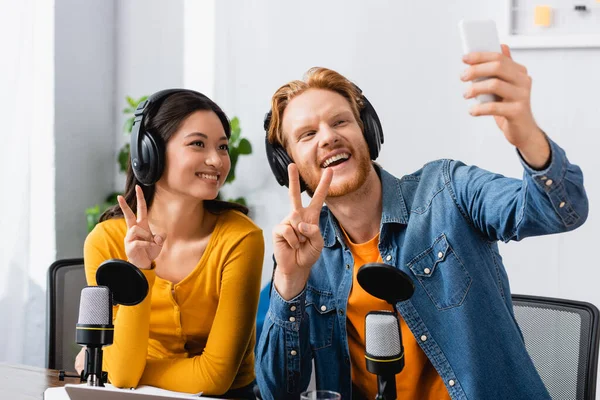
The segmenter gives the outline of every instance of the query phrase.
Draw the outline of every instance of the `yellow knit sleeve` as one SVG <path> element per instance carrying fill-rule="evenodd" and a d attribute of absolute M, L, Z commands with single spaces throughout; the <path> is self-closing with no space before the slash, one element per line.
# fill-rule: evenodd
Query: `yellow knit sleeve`
<path fill-rule="evenodd" d="M 254 229 L 247 234 L 231 249 L 222 270 L 221 289 L 216 314 L 204 351 L 201 355 L 190 358 L 178 359 L 150 359 L 146 361 L 146 367 L 140 383 L 172 390 L 194 393 L 202 392 L 206 395 L 221 395 L 230 389 L 249 345 L 253 345 L 255 338 L 255 322 L 259 296 L 264 250 L 264 242 L 261 229 Z"/>
<path fill-rule="evenodd" d="M 116 387 L 137 387 L 145 367 L 148 348 L 151 291 L 155 278 L 155 270 L 142 270 L 147 279 L 150 289 L 147 297 L 139 304 L 135 306 L 116 306 L 113 310 L 113 323 L 115 327 L 113 344 L 103 349 L 103 369 L 108 372 L 110 382 Z M 86 239 L 84 246 L 84 259 L 86 278 L 89 285 L 96 285 L 96 271 L 101 263 L 112 258 L 126 259 L 123 243 L 125 232 L 114 228 L 118 221 L 110 220 L 96 226 Z"/>

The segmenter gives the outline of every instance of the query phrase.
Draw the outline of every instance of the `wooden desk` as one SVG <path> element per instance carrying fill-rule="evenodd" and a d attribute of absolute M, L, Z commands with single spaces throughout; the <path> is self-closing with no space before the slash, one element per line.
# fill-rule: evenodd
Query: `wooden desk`
<path fill-rule="evenodd" d="M 44 391 L 50 387 L 59 387 L 63 386 L 67 383 L 79 383 L 79 378 L 65 378 L 65 381 L 59 381 L 58 376 L 58 371 L 30 366 L 18 365 L 13 365 L 0 363 L 0 399 L 15 400 L 42 400 Z"/>

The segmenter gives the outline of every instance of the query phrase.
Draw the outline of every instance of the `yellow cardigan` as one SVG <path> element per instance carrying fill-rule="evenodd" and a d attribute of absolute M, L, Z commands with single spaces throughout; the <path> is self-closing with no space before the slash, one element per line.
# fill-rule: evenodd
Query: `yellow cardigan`
<path fill-rule="evenodd" d="M 140 385 L 150 385 L 170 390 L 193 393 L 202 392 L 208 395 L 220 395 L 229 390 L 246 386 L 254 380 L 255 321 L 259 297 L 264 248 L 263 233 L 246 215 L 230 210 L 219 215 L 217 223 L 204 253 L 193 271 L 177 285 L 155 275 L 155 270 L 142 270 L 149 283 L 149 295 L 137 306 L 115 306 L 113 313 L 115 332 L 113 344 L 104 348 L 104 367 L 112 384 L 118 387 L 136 387 Z M 123 218 L 107 220 L 97 225 L 85 240 L 84 253 L 86 278 L 89 285 L 96 285 L 95 273 L 99 265 L 109 258 L 127 259 L 124 248 L 124 239 L 127 229 Z"/>

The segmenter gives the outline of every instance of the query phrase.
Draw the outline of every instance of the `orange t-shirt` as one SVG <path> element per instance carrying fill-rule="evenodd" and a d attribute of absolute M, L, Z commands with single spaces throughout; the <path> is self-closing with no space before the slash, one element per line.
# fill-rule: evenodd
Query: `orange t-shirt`
<path fill-rule="evenodd" d="M 354 258 L 353 282 L 347 305 L 347 331 L 351 361 L 352 381 L 355 390 L 359 390 L 362 396 L 366 398 L 375 398 L 377 391 L 377 376 L 367 371 L 365 359 L 365 317 L 368 312 L 379 310 L 392 310 L 392 306 L 383 300 L 378 299 L 368 294 L 357 282 L 357 274 L 361 265 L 373 262 L 383 262 L 378 249 L 379 235 L 365 243 L 359 244 L 352 243 L 346 234 L 346 239 Z M 399 316 L 401 329 L 402 341 L 405 352 L 405 365 L 401 373 L 396 376 L 396 383 L 398 398 L 428 400 L 451 399 L 441 378 L 419 345 L 403 319 Z"/>

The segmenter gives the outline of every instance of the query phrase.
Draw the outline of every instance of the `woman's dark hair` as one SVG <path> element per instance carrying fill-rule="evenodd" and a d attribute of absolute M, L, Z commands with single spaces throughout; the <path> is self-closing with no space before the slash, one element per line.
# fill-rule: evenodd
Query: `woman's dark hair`
<path fill-rule="evenodd" d="M 229 121 L 226 115 L 218 105 L 206 97 L 200 96 L 190 91 L 183 91 L 169 95 L 162 103 L 155 106 L 151 105 L 144 118 L 144 125 L 147 131 L 151 132 L 157 141 L 160 141 L 161 147 L 164 151 L 169 140 L 180 125 L 188 116 L 197 111 L 212 111 L 217 115 L 223 126 L 226 135 L 229 140 L 231 133 L 231 129 Z M 143 185 L 136 179 L 131 166 L 131 160 L 129 160 L 126 179 L 124 198 L 131 209 L 135 212 L 137 205 L 135 186 L 138 185 L 142 188 L 148 208 L 152 205 L 155 193 L 155 185 L 147 186 Z M 248 210 L 244 205 L 218 200 L 204 200 L 204 206 L 207 211 L 216 214 L 232 209 L 247 214 Z M 119 218 L 124 215 L 118 204 L 109 208 L 101 215 L 99 222 L 114 218 Z"/>

